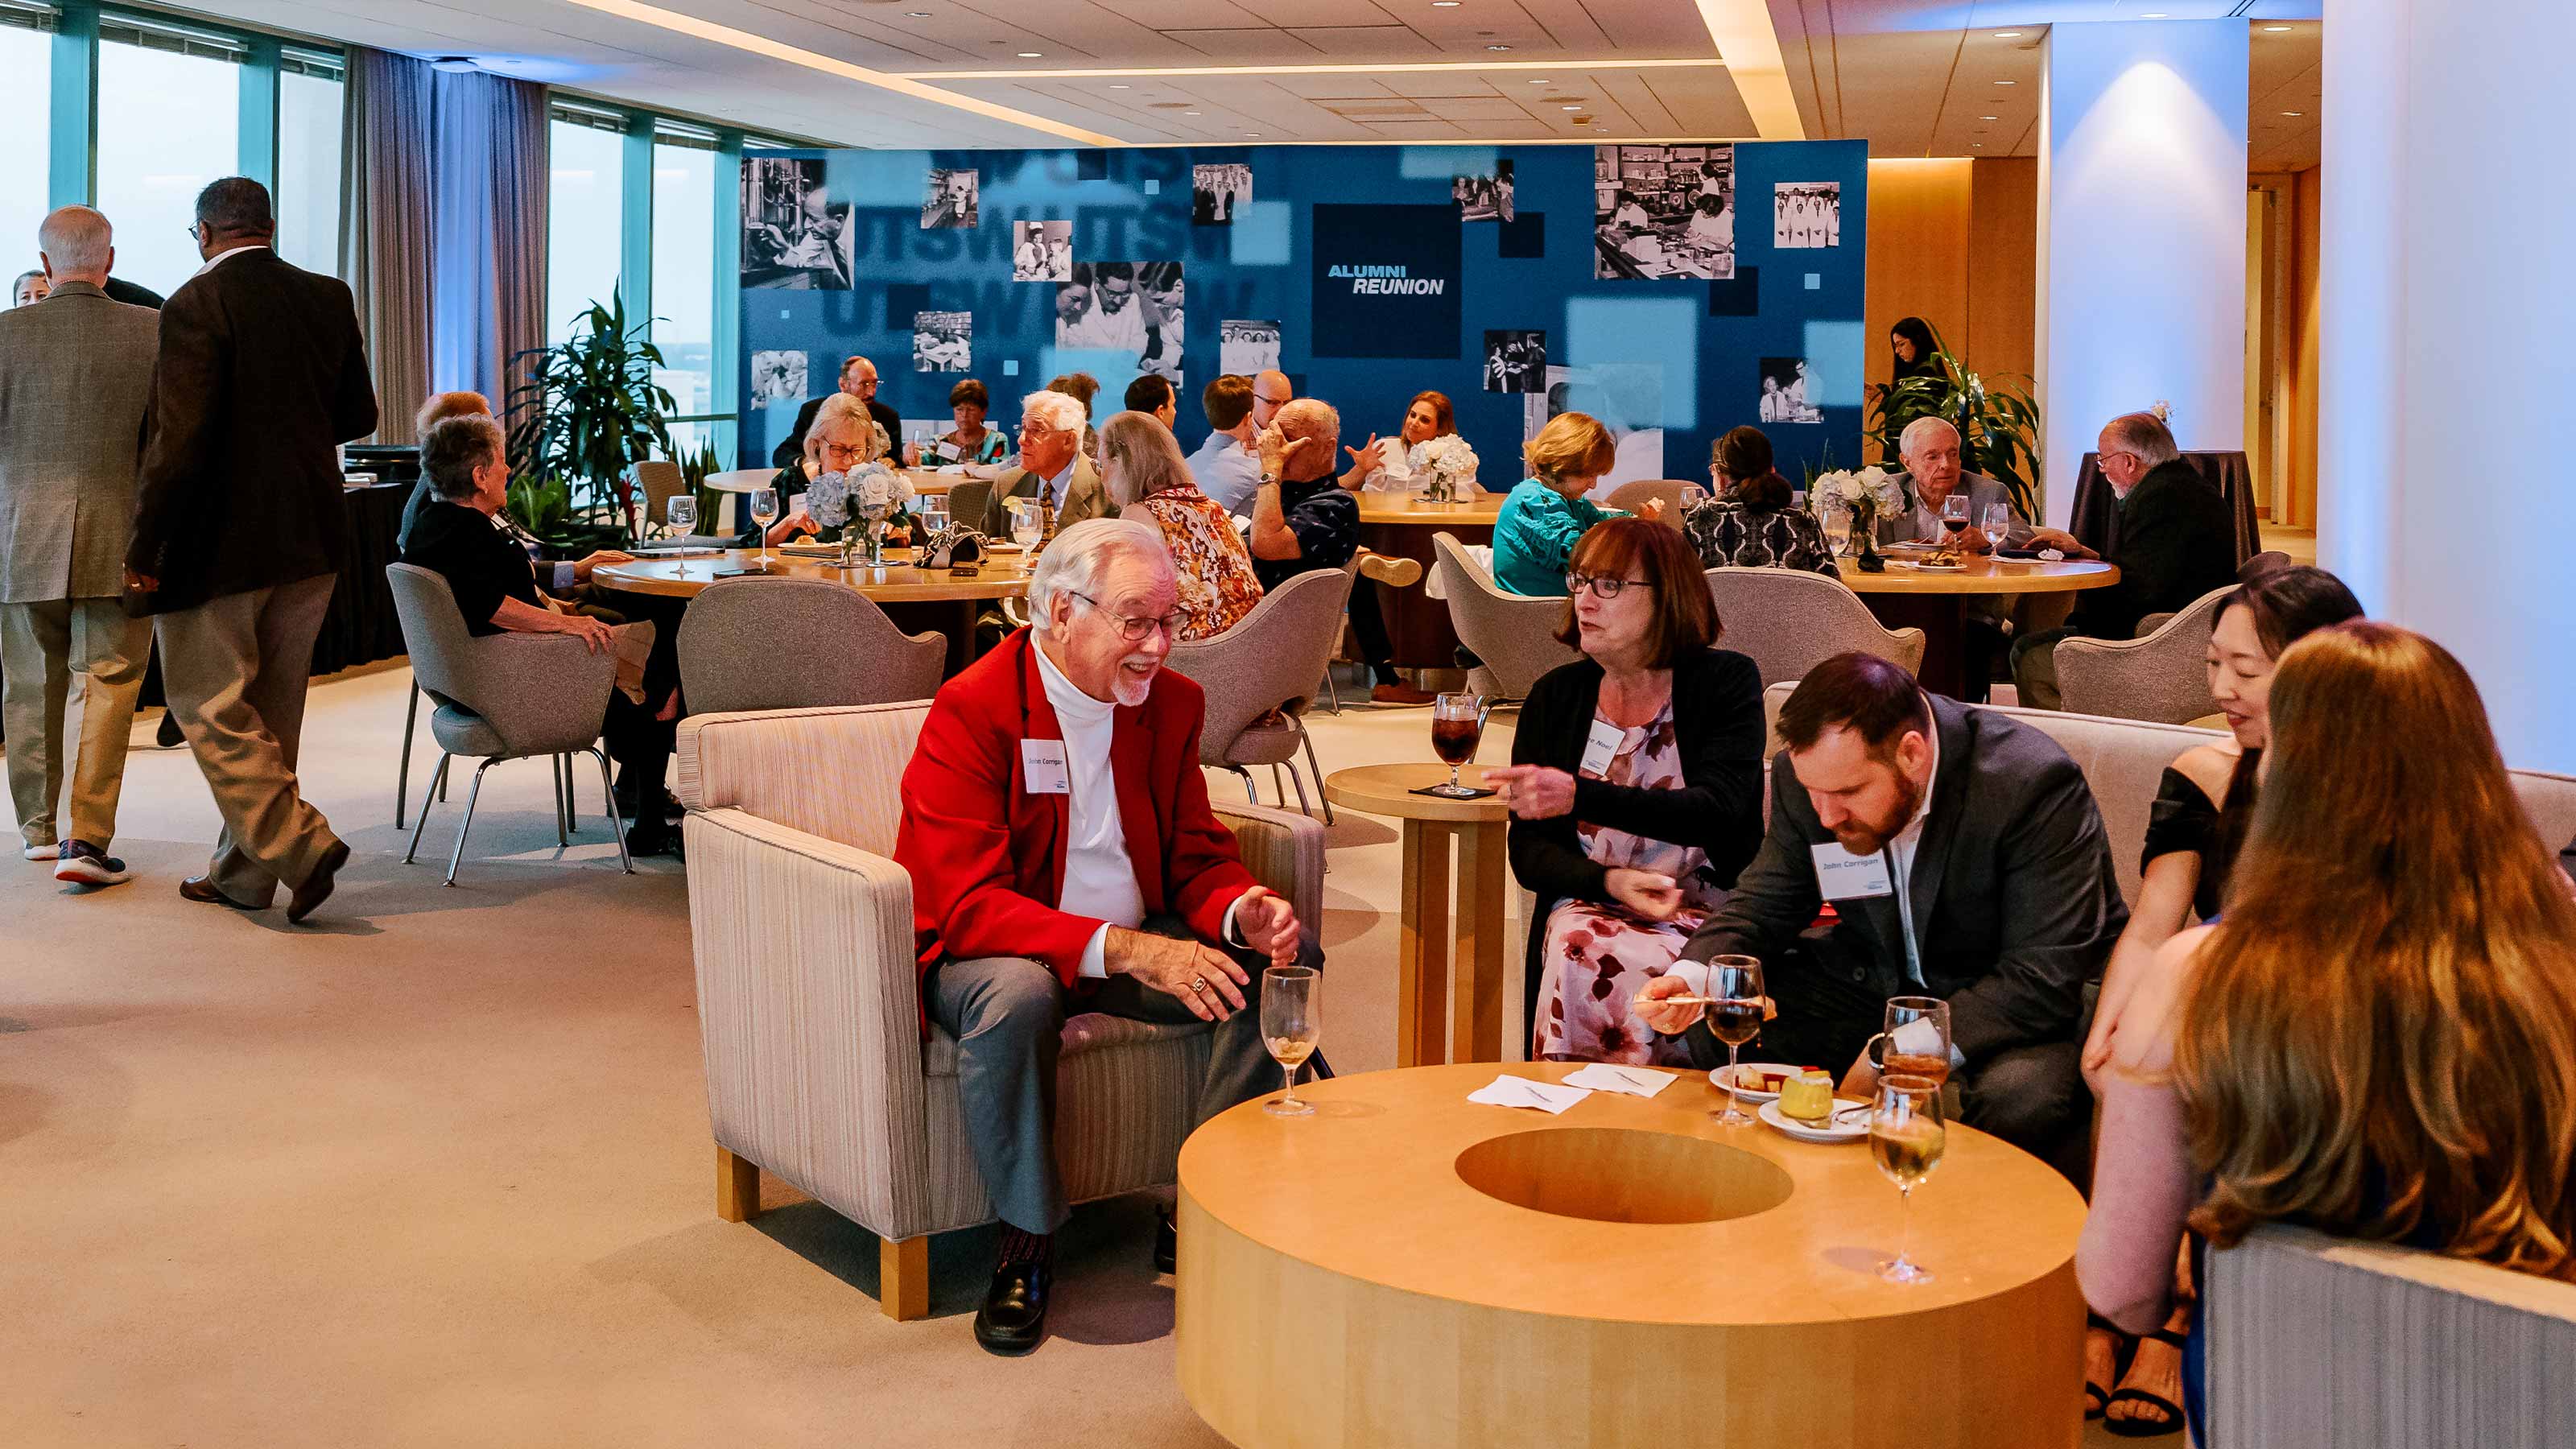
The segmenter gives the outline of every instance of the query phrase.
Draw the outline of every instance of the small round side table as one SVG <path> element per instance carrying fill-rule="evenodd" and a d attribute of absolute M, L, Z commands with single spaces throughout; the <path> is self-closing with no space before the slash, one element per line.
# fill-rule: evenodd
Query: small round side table
<path fill-rule="evenodd" d="M 1399 1066 L 1503 1060 L 1501 992 L 1505 923 L 1505 828 L 1510 813 L 1497 796 L 1458 801 L 1410 792 L 1448 780 L 1446 765 L 1422 761 L 1335 770 L 1324 782 L 1325 795 L 1334 805 L 1402 821 L 1403 869 L 1398 994 L 1397 1059 Z M 1470 764 L 1459 771 L 1461 784 L 1482 786 L 1485 767 Z M 1456 910 L 1451 910 L 1453 844 L 1456 856 Z"/>

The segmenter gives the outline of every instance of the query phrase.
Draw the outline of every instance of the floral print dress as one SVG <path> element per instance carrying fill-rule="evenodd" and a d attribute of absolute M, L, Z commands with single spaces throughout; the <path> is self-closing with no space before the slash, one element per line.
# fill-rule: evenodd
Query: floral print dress
<path fill-rule="evenodd" d="M 1190 642 L 1219 635 L 1239 622 L 1264 595 L 1245 542 L 1225 510 L 1192 485 L 1166 489 L 1143 500 L 1142 505 L 1160 529 L 1175 563 L 1179 586 L 1175 610 L 1182 622 L 1175 642 Z"/>
<path fill-rule="evenodd" d="M 1607 867 L 1654 871 L 1678 881 L 1684 904 L 1670 921 L 1650 921 L 1613 902 L 1563 900 L 1548 914 L 1542 950 L 1542 979 L 1531 1047 L 1533 1059 L 1601 1061 L 1629 1065 L 1690 1066 L 1682 1041 L 1660 1037 L 1633 1014 L 1632 1002 L 1646 982 L 1667 973 L 1694 932 L 1726 895 L 1707 879 L 1705 854 L 1698 849 L 1580 822 L 1576 829 L 1588 858 Z M 1646 726 L 1627 729 L 1605 772 L 1583 774 L 1615 785 L 1652 789 L 1679 789 L 1684 781 L 1669 701 Z"/>

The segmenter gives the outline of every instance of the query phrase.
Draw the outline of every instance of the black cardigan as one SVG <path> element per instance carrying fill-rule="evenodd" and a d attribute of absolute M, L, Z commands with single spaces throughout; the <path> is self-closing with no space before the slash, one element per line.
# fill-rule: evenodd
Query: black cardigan
<path fill-rule="evenodd" d="M 1731 888 L 1762 842 L 1762 774 L 1766 732 L 1758 667 L 1747 656 L 1715 648 L 1675 665 L 1672 683 L 1672 711 L 1685 782 L 1681 789 L 1637 789 L 1579 777 L 1579 766 L 1595 716 L 1604 670 L 1588 658 L 1561 666 L 1537 681 L 1522 707 L 1514 738 L 1513 763 L 1546 765 L 1577 775 L 1574 808 L 1570 814 L 1543 820 L 1512 819 L 1507 846 L 1516 878 L 1539 897 L 1542 909 L 1563 898 L 1606 901 L 1606 868 L 1585 855 L 1577 831 L 1578 821 L 1702 849 L 1714 884 Z"/>

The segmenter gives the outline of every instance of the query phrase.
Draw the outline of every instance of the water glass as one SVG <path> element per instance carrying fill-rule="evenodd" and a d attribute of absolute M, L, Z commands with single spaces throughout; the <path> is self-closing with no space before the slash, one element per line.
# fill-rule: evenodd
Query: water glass
<path fill-rule="evenodd" d="M 697 513 L 696 500 L 693 495 L 685 493 L 671 497 L 666 503 L 666 518 L 669 525 L 677 534 L 686 535 L 693 531 Z"/>
<path fill-rule="evenodd" d="M 1043 528 L 1039 505 L 1034 499 L 1019 498 L 1010 500 L 1008 507 L 1010 531 L 1013 542 L 1026 549 L 1038 543 Z"/>
<path fill-rule="evenodd" d="M 1265 1104 L 1264 1111 L 1274 1116 L 1312 1116 L 1314 1105 L 1293 1096 L 1297 1069 L 1315 1052 L 1321 1036 L 1318 1009 L 1319 971 L 1309 967 L 1270 967 L 1263 972 L 1260 1006 L 1262 1035 L 1267 1048 L 1284 1072 L 1284 1095 Z"/>
<path fill-rule="evenodd" d="M 1706 1011 L 1712 1033 L 1728 1047 L 1727 1086 L 1729 1103 L 1723 1112 L 1710 1113 L 1722 1126 L 1735 1127 L 1752 1124 L 1753 1118 L 1741 1110 L 1737 1084 L 1737 1066 L 1741 1046 L 1758 1035 L 1763 1024 L 1766 997 L 1762 966 L 1755 957 L 1722 954 L 1710 960 L 1706 995 L 1711 999 Z"/>
<path fill-rule="evenodd" d="M 767 572 L 769 565 L 767 530 L 779 516 L 780 502 L 778 492 L 769 486 L 754 490 L 749 496 L 749 510 L 760 531 L 761 542 L 759 567 L 762 572 Z"/>
<path fill-rule="evenodd" d="M 1929 1283 L 1935 1275 L 1910 1259 L 1910 1192 L 1931 1174 L 1944 1154 L 1946 1135 L 1940 1087 L 1926 1078 L 1892 1074 L 1880 1080 L 1870 1119 L 1870 1136 L 1873 1158 L 1881 1173 L 1898 1186 L 1902 1196 L 1900 1246 L 1895 1257 L 1881 1265 L 1880 1276 L 1888 1281 L 1907 1284 Z"/>
<path fill-rule="evenodd" d="M 1993 503 L 1986 508 L 1981 524 L 1981 530 L 1991 546 L 1998 548 L 2002 546 L 2010 531 L 2012 516 L 2009 506 L 2004 503 Z"/>
<path fill-rule="evenodd" d="M 915 540 L 916 544 L 926 544 L 928 537 L 945 531 L 950 525 L 949 503 L 945 495 L 925 495 L 917 506 L 918 519 L 924 538 Z"/>

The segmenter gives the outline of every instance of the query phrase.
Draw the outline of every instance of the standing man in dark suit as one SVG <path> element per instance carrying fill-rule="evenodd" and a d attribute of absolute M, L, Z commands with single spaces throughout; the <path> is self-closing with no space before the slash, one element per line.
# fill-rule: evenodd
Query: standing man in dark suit
<path fill-rule="evenodd" d="M 0 313 L 0 546 L 0 713 L 9 728 L 8 777 L 25 858 L 53 861 L 56 878 L 91 886 L 127 880 L 124 863 L 109 855 L 134 709 L 150 649 L 150 623 L 129 617 L 120 602 L 123 563 L 134 515 L 134 478 L 156 350 L 158 320 L 152 310 L 111 301 L 102 290 L 114 255 L 106 217 L 86 206 L 67 206 L 47 215 L 37 234 L 51 293 L 44 301 Z M 82 728 L 69 799 L 63 803 L 65 705 L 76 680 L 82 701 Z M 58 834 L 57 802 L 67 806 L 69 834 Z"/>
<path fill-rule="evenodd" d="M 901 419 L 896 411 L 876 398 L 880 378 L 875 364 L 862 354 L 846 357 L 839 374 L 838 389 L 864 402 L 872 419 L 886 431 L 890 449 L 899 449 L 903 443 Z M 773 449 L 772 466 L 782 468 L 802 459 L 805 439 L 826 396 L 811 398 L 800 408 L 790 435 Z"/>
<path fill-rule="evenodd" d="M 327 898 L 350 850 L 299 792 L 295 772 L 314 642 L 349 547 L 336 445 L 372 432 L 379 412 L 348 286 L 289 265 L 271 249 L 275 226 L 269 193 L 258 181 L 234 176 L 209 184 L 197 198 L 194 234 L 206 263 L 163 308 L 126 584 L 139 611 L 155 614 L 168 699 L 225 820 L 206 875 L 182 882 L 186 899 L 264 910 L 281 882 L 290 888 L 288 920 L 301 921 Z"/>
<path fill-rule="evenodd" d="M 2118 584 L 2081 594 L 2065 628 L 2031 634 L 2014 642 L 2011 662 L 2023 706 L 2061 708 L 2053 649 L 2066 636 L 2126 641 L 2135 636 L 2140 620 L 2151 614 L 2180 612 L 2206 593 L 2236 584 L 2238 563 L 2235 521 L 2225 498 L 2183 457 L 2164 423 L 2147 412 L 2112 419 L 2097 439 L 2101 467 L 2117 498 L 2119 524 L 2111 562 L 2122 570 Z M 2058 530 L 2035 530 L 2030 542 L 2081 557 L 2082 546 Z"/>
<path fill-rule="evenodd" d="M 1691 1028 L 1699 1007 L 1654 1005 L 1664 997 L 1695 992 L 1692 965 L 1726 953 L 1760 958 L 1778 1015 L 1762 1029 L 1771 1060 L 1814 1063 L 1867 1080 L 1864 1048 L 1881 1026 L 1886 997 L 1909 994 L 1946 999 L 1951 1014 L 1951 1076 L 1961 1084 L 1962 1120 L 2055 1162 L 2054 1150 L 2081 1136 L 2090 1102 L 2079 1072 L 2084 983 L 2099 976 L 2128 918 L 2096 803 L 2081 771 L 2049 735 L 2006 716 L 1926 694 L 1901 666 L 1849 652 L 1814 668 L 1783 705 L 1777 728 L 1786 748 L 1773 763 L 1772 814 L 1765 840 L 1728 901 L 1703 925 L 1670 975 L 1648 983 L 1636 1001 L 1643 1022 L 1666 1035 L 1687 1034 L 1694 1055 L 1715 1066 L 1715 1039 Z M 1829 899 L 1838 913 L 1830 930 L 1808 929 Z"/>

